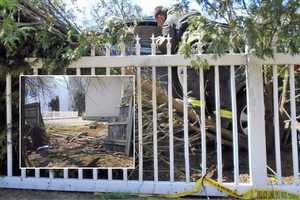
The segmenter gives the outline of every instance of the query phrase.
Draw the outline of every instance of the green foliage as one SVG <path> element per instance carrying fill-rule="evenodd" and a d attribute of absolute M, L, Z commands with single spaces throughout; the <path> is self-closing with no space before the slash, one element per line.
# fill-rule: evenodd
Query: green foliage
<path fill-rule="evenodd" d="M 128 193 L 122 192 L 115 192 L 113 193 L 96 193 L 96 196 L 100 199 L 104 200 L 109 199 L 122 199 L 137 198 L 138 196 Z"/>
<path fill-rule="evenodd" d="M 14 71 L 29 65 L 24 59 L 28 57 L 42 57 L 45 64 L 50 70 L 50 72 L 67 65 L 75 56 L 70 55 L 70 51 L 77 51 L 78 46 L 79 34 L 78 30 L 68 20 L 64 10 L 62 10 L 56 0 L 54 4 L 47 1 L 40 0 L 22 1 L 24 0 L 15 1 L 2 0 L 0 4 L 0 52 L 2 59 L 0 59 L 0 64 L 6 67 L 1 69 L 2 71 Z"/>
<path fill-rule="evenodd" d="M 232 44 L 230 42 L 230 32 L 226 29 L 224 29 L 224 25 L 220 23 L 214 23 L 210 21 L 206 18 L 202 16 L 194 16 L 189 19 L 189 25 L 186 32 L 182 35 L 182 41 L 179 47 L 179 52 L 187 58 L 191 57 L 191 55 L 199 52 L 200 54 L 204 49 L 205 53 L 209 53 L 220 56 L 225 53 L 228 52 Z M 206 69 L 210 68 L 207 61 L 198 56 L 191 61 L 192 68 L 199 69 L 201 68 Z"/>
<path fill-rule="evenodd" d="M 196 58 L 191 60 L 191 66 L 195 69 L 197 70 L 202 69 L 206 70 L 210 68 L 210 66 L 207 61 L 207 60 L 200 57 L 201 56 L 196 56 Z"/>
<path fill-rule="evenodd" d="M 77 90 L 74 95 L 74 101 L 72 107 L 74 111 L 78 111 L 80 117 L 84 111 L 85 113 L 85 93 L 81 90 Z"/>
<path fill-rule="evenodd" d="M 136 23 L 137 25 L 137 19 L 136 22 L 135 20 L 133 25 L 130 25 L 120 18 L 114 17 L 109 17 L 106 21 L 104 30 L 100 31 L 101 32 L 93 31 L 82 31 L 79 38 L 79 44 L 77 48 L 73 50 L 70 49 L 64 56 L 68 56 L 71 59 L 76 59 L 83 55 L 91 44 L 92 44 L 97 48 L 102 48 L 108 46 L 106 45 L 110 45 L 114 46 L 114 49 L 120 49 L 119 45 L 123 42 L 124 44 L 128 44 L 130 42 L 134 35 L 134 30 Z"/>
<path fill-rule="evenodd" d="M 122 42 L 128 43 L 134 32 L 134 26 L 131 26 L 127 25 L 125 21 L 120 18 L 112 17 L 110 17 L 106 22 L 106 26 L 104 34 L 104 39 L 111 44 L 116 44 Z"/>
<path fill-rule="evenodd" d="M 187 57 L 193 53 L 191 49 L 194 45 L 201 46 L 204 53 L 212 53 L 220 56 L 231 51 L 236 52 L 245 52 L 245 44 L 248 44 L 249 52 L 261 58 L 272 57 L 274 52 L 272 47 L 276 46 L 278 52 L 297 54 L 300 50 L 300 30 L 299 32 L 300 16 L 299 11 L 300 5 L 300 1 L 296 0 L 282 1 L 284 0 L 266 1 L 222 0 L 210 1 L 204 0 L 197 0 L 203 9 L 202 16 L 192 17 L 189 22 L 189 26 L 184 36 L 179 51 Z"/>
<path fill-rule="evenodd" d="M 87 55 L 89 53 L 88 50 L 88 45 L 92 43 L 90 42 L 94 42 L 94 41 L 90 39 L 94 37 L 92 36 L 87 36 L 89 35 L 85 32 L 81 32 L 78 36 L 77 34 L 76 37 L 77 43 L 75 48 L 67 48 L 63 55 L 62 53 L 62 58 L 65 60 L 72 61 L 78 59 L 83 55 Z M 72 43 L 72 39 L 70 38 L 74 37 L 73 29 L 68 31 L 67 40 L 68 42 Z"/>
<path fill-rule="evenodd" d="M 32 30 L 32 28 L 31 27 L 23 26 L 18 26 L 15 20 L 15 16 L 17 3 L 16 1 L 3 0 L 0 4 L 0 17 L 1 21 L 0 32 L 0 41 L 1 41 L 0 45 L 7 49 L 6 56 L 17 54 L 15 53 L 20 42 L 20 41 L 25 40 L 27 39 L 29 34 Z"/>
<path fill-rule="evenodd" d="M 89 55 L 92 44 L 98 47 L 102 47 L 108 43 L 115 45 L 121 42 L 127 43 L 133 35 L 133 26 L 127 25 L 128 19 L 136 24 L 136 17 L 140 15 L 141 9 L 127 1 L 117 2 L 118 4 L 122 3 L 122 7 L 119 8 L 111 4 L 116 1 L 99 1 L 100 7 L 97 7 L 98 14 L 101 14 L 101 10 L 106 10 L 101 19 L 99 15 L 97 21 L 103 22 L 101 28 L 98 27 L 99 32 L 91 31 L 79 31 L 72 21 L 72 15 L 65 10 L 63 2 L 58 0 L 54 1 L 34 0 L 27 1 L 23 0 L 16 1 L 2 0 L 0 4 L 0 65 L 3 66 L 0 70 L 3 74 L 7 71 L 25 71 L 31 64 L 26 62 L 25 58 L 32 57 L 36 57 L 41 58 L 45 69 L 51 73 L 60 73 L 71 62 L 85 55 Z"/>
<path fill-rule="evenodd" d="M 1 15 L 6 15 L 4 14 L 11 12 L 9 11 L 15 10 L 17 2 L 16 0 L 2 0 L 0 1 Z"/>
<path fill-rule="evenodd" d="M 99 0 L 95 1 L 97 2 L 96 6 L 92 13 L 97 23 L 97 27 L 96 28 L 101 31 L 101 30 L 105 29 L 105 25 L 109 24 L 111 19 L 117 19 L 117 21 L 121 21 L 125 23 L 131 22 L 140 17 L 141 15 L 142 8 L 128 0 Z"/>

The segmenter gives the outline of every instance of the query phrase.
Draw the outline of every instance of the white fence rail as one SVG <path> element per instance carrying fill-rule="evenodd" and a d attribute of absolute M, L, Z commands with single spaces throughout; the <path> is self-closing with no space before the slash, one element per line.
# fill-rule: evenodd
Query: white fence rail
<path fill-rule="evenodd" d="M 300 63 L 300 56 L 276 53 L 273 59 L 259 59 L 252 55 L 245 53 L 236 54 L 230 53 L 217 58 L 209 54 L 201 54 L 200 57 L 207 60 L 210 66 L 214 66 L 215 77 L 213 81 L 215 86 L 216 154 L 216 164 L 217 180 L 232 188 L 241 192 L 251 188 L 277 188 L 300 194 L 299 177 L 299 141 L 297 135 L 299 123 L 296 114 L 297 110 L 295 88 L 295 74 L 294 65 Z M 102 174 L 103 170 L 93 169 L 91 178 L 84 178 L 84 168 L 77 169 L 77 179 L 70 178 L 70 169 L 61 169 L 63 175 L 59 179 L 51 169 L 48 177 L 41 177 L 41 169 L 35 169 L 34 176 L 27 177 L 27 169 L 21 168 L 21 176 L 13 176 L 12 169 L 12 155 L 11 126 L 12 122 L 11 113 L 11 75 L 7 73 L 7 175 L 0 177 L 0 187 L 11 188 L 76 191 L 129 192 L 163 194 L 190 190 L 193 186 L 191 166 L 188 116 L 189 112 L 188 95 L 188 72 L 191 59 L 186 59 L 180 55 L 155 55 L 155 47 L 152 45 L 152 55 L 140 55 L 140 49 L 139 38 L 137 38 L 135 55 L 126 56 L 124 47 L 120 56 L 111 56 L 108 48 L 105 56 L 95 56 L 95 48 L 92 48 L 91 56 L 82 58 L 71 64 L 70 68 L 76 69 L 76 74 L 80 75 L 81 69 L 90 68 L 92 76 L 96 74 L 97 68 L 105 68 L 108 76 L 112 68 L 120 68 L 123 75 L 127 66 L 136 68 L 137 100 L 137 158 L 138 165 L 137 176 L 129 179 L 129 169 L 123 169 L 123 180 L 115 180 L 113 174 L 116 169 L 109 169 Z M 275 174 L 280 181 L 271 185 L 268 180 L 265 128 L 265 117 L 263 70 L 263 65 L 272 65 L 273 83 L 274 91 L 278 91 L 278 78 L 277 65 L 289 65 L 290 103 L 293 183 L 287 185 L 282 183 L 282 170 L 281 145 L 279 127 L 278 93 L 274 92 L 273 96 L 274 102 L 274 126 L 276 167 Z M 237 109 L 237 97 L 235 92 L 231 92 L 232 128 L 233 164 L 231 172 L 233 177 L 231 182 L 225 181 L 224 166 L 228 160 L 224 157 L 223 142 L 224 130 L 221 126 L 220 87 L 220 79 L 222 75 L 218 70 L 225 66 L 230 66 L 230 85 L 231 91 L 236 91 L 236 83 L 235 70 L 236 66 L 245 66 L 247 99 L 248 143 L 249 175 L 250 181 L 245 183 L 241 182 L 239 147 L 239 137 Z M 161 177 L 158 160 L 158 145 L 157 96 L 156 85 L 158 80 L 156 71 L 159 67 L 167 70 L 167 86 L 166 91 L 168 95 L 166 104 L 168 108 L 169 144 L 169 180 Z M 174 150 L 175 131 L 173 127 L 172 71 L 173 66 L 183 67 L 183 136 L 184 180 L 178 180 L 174 174 L 176 167 L 175 159 L 178 155 Z M 152 70 L 152 76 L 153 132 L 153 179 L 145 179 L 144 153 L 143 142 L 142 77 L 143 68 Z M 205 92 L 206 82 L 204 81 L 205 71 L 201 68 L 199 72 L 200 106 L 199 110 L 200 116 L 200 131 L 201 139 L 199 143 L 201 152 L 197 155 L 200 164 L 196 167 L 204 176 L 206 172 L 210 161 L 208 157 L 207 140 L 208 136 L 207 129 L 207 119 L 205 107 Z M 206 191 L 202 191 L 200 195 L 224 195 L 213 188 L 207 186 Z M 38 75 L 38 67 L 34 67 L 34 73 Z M 170 44 L 168 44 L 168 52 L 170 52 Z"/>
<path fill-rule="evenodd" d="M 42 115 L 43 119 L 46 120 L 56 119 L 73 118 L 77 118 L 78 116 L 78 112 L 72 111 L 50 111 L 48 112 L 43 112 Z"/>

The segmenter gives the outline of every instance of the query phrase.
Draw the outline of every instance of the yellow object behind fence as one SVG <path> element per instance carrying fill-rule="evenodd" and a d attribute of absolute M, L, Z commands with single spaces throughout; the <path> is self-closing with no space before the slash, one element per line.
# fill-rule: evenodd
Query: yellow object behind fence
<path fill-rule="evenodd" d="M 195 185 L 191 191 L 184 192 L 180 192 L 172 194 L 162 195 L 162 197 L 167 198 L 178 198 L 182 197 L 189 196 L 196 193 L 201 192 L 202 188 L 205 184 L 209 185 L 213 187 L 227 195 L 229 197 L 236 199 L 246 200 L 257 199 L 285 199 L 300 200 L 300 196 L 296 194 L 291 193 L 280 190 L 270 189 L 252 189 L 242 194 L 240 194 L 233 190 L 229 188 L 228 188 L 214 180 L 206 176 L 204 176 L 196 181 Z"/>

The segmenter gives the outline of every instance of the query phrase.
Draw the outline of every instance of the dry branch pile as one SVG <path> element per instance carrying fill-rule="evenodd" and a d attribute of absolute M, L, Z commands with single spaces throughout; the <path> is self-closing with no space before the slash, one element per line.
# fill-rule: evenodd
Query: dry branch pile
<path fill-rule="evenodd" d="M 166 176 L 166 173 L 169 169 L 169 149 L 170 145 L 169 138 L 169 121 L 168 96 L 167 91 L 157 84 L 156 88 L 157 96 L 157 139 L 158 147 L 157 151 L 159 167 L 159 172 L 162 176 Z M 142 94 L 142 113 L 143 135 L 143 149 L 144 171 L 153 174 L 153 127 L 152 94 L 152 82 L 149 78 L 149 76 L 142 76 L 141 84 Z M 180 179 L 184 177 L 184 133 L 183 110 L 183 101 L 179 99 L 174 98 L 172 99 L 173 107 L 172 111 L 173 115 L 174 159 L 175 165 L 175 177 Z M 191 163 L 192 177 L 200 173 L 199 168 L 201 159 L 201 147 L 200 110 L 193 109 L 190 104 L 188 107 L 188 132 L 189 138 L 188 142 L 190 162 Z M 207 118 L 205 127 L 206 131 L 206 139 L 208 143 L 207 148 L 208 148 L 207 157 L 209 159 L 215 159 L 216 152 L 215 151 L 216 133 L 215 120 Z M 223 145 L 231 148 L 232 144 L 232 134 L 231 130 L 222 129 L 222 143 Z M 240 148 L 247 148 L 246 136 L 241 135 L 240 138 Z M 138 158 L 138 123 L 136 120 L 136 158 Z"/>

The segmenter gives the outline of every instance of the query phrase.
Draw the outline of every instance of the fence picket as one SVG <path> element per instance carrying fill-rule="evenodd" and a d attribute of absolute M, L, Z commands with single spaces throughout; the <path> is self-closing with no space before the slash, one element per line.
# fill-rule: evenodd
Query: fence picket
<path fill-rule="evenodd" d="M 68 179 L 68 168 L 64 168 L 63 171 L 63 177 L 64 179 Z"/>
<path fill-rule="evenodd" d="M 294 182 L 297 183 L 299 182 L 299 166 L 298 161 L 299 163 L 298 152 L 297 135 L 296 124 L 297 120 L 296 119 L 296 104 L 295 99 L 296 101 L 295 92 L 295 76 L 294 65 L 289 65 L 289 72 L 290 78 L 289 76 L 290 83 L 289 81 L 290 87 L 290 98 L 291 120 L 291 126 L 292 146 L 292 150 L 293 164 L 293 168 Z"/>
<path fill-rule="evenodd" d="M 106 52 L 105 55 L 108 57 L 110 57 L 110 46 L 107 44 L 105 48 Z M 106 69 L 106 75 L 110 75 L 110 68 L 108 67 L 104 68 Z"/>
<path fill-rule="evenodd" d="M 26 176 L 26 168 L 21 168 L 21 176 L 23 179 L 26 178 L 27 174 Z"/>
<path fill-rule="evenodd" d="M 187 67 L 184 67 L 183 72 L 183 114 L 184 132 L 184 148 L 185 166 L 185 172 L 186 182 L 190 182 L 190 171 L 189 152 L 189 141 L 188 122 L 188 103 L 187 84 Z"/>
<path fill-rule="evenodd" d="M 232 106 L 231 104 L 232 110 L 232 119 L 233 137 L 233 149 L 234 167 L 234 183 L 237 184 L 240 182 L 239 177 L 239 155 L 238 136 L 238 130 L 237 121 L 238 123 L 237 115 L 237 111 L 236 94 L 235 71 L 235 67 L 236 66 L 232 65 L 230 67 L 230 75 L 231 93 L 231 98 Z"/>
<path fill-rule="evenodd" d="M 78 179 L 81 180 L 83 179 L 83 168 L 78 168 Z"/>
<path fill-rule="evenodd" d="M 49 179 L 54 179 L 54 171 L 55 170 L 51 169 L 49 171 Z"/>
<path fill-rule="evenodd" d="M 275 143 L 275 152 L 276 164 L 276 168 L 277 174 L 276 175 L 279 182 L 281 183 L 282 179 L 281 160 L 280 141 L 279 121 L 279 114 L 278 91 L 278 67 L 279 66 L 276 65 L 272 66 L 273 82 L 273 97 L 274 121 L 274 125 Z"/>
<path fill-rule="evenodd" d="M 98 172 L 97 168 L 93 168 L 93 180 L 97 180 L 98 178 Z"/>
<path fill-rule="evenodd" d="M 222 164 L 222 143 L 221 126 L 220 107 L 220 92 L 219 73 L 219 66 L 217 65 L 215 65 L 215 103 L 216 115 L 216 119 L 217 143 L 217 167 L 218 181 L 221 182 L 223 181 Z"/>
<path fill-rule="evenodd" d="M 126 181 L 128 180 L 128 172 L 127 168 L 124 168 L 123 171 L 123 180 Z M 126 55 L 125 48 L 125 46 L 121 48 L 121 55 L 124 56 Z M 121 68 L 121 75 L 125 75 L 125 68 Z M 122 92 L 123 94 L 123 90 L 122 88 Z"/>
<path fill-rule="evenodd" d="M 139 168 L 139 181 L 141 182 L 143 179 L 143 135 L 142 116 L 142 98 L 141 79 L 141 67 L 137 67 L 137 97 L 138 115 L 138 148 Z M 140 49 L 141 47 L 139 41 L 140 39 L 138 35 L 136 37 L 136 55 L 140 56 Z"/>
<path fill-rule="evenodd" d="M 156 67 L 152 67 L 152 102 L 153 120 L 153 151 L 154 165 L 154 181 L 158 182 L 158 159 L 157 154 L 158 150 L 157 143 L 157 101 L 156 82 Z M 151 46 L 151 50 L 152 56 L 155 56 L 156 51 L 155 38 L 153 33 L 151 39 L 152 41 Z"/>
<path fill-rule="evenodd" d="M 78 179 L 81 180 L 83 176 L 83 169 L 82 168 L 78 168 L 77 172 L 78 170 Z M 82 68 L 78 67 L 76 69 L 76 75 L 81 75 L 81 70 L 80 69 Z"/>
<path fill-rule="evenodd" d="M 201 125 L 200 123 L 201 129 L 200 127 L 201 131 L 201 171 L 203 177 L 206 173 L 206 133 L 205 122 L 206 124 L 205 115 L 205 98 L 204 75 L 203 68 L 200 68 L 199 81 L 200 79 L 200 103 L 201 101 L 200 110 L 200 118 Z"/>
<path fill-rule="evenodd" d="M 154 165 L 154 180 L 157 181 L 158 181 L 158 161 L 157 154 L 158 150 L 157 143 L 157 109 L 156 84 L 156 67 L 152 67 L 152 104 L 153 110 L 152 108 L 153 114 L 153 147 Z"/>
<path fill-rule="evenodd" d="M 169 121 L 168 119 L 169 129 L 169 148 L 170 164 L 169 168 L 170 178 L 170 182 L 174 182 L 174 141 L 173 122 L 173 103 L 172 84 L 172 67 L 170 66 L 168 66 L 168 93 L 167 91 L 168 97 L 168 113 Z M 171 55 L 171 46 L 170 37 L 168 34 L 167 41 L 167 55 Z"/>
<path fill-rule="evenodd" d="M 108 168 L 108 179 L 110 182 L 113 178 L 112 177 L 112 168 Z"/>
<path fill-rule="evenodd" d="M 124 181 L 128 181 L 128 171 L 125 167 L 123 170 L 123 179 Z"/>
<path fill-rule="evenodd" d="M 10 73 L 7 73 L 6 78 L 6 119 L 7 129 L 6 133 L 7 139 L 6 137 L 7 151 L 7 176 L 11 177 L 12 175 L 12 162 L 13 164 L 12 157 L 12 116 L 12 90 L 11 86 L 12 78 Z"/>

